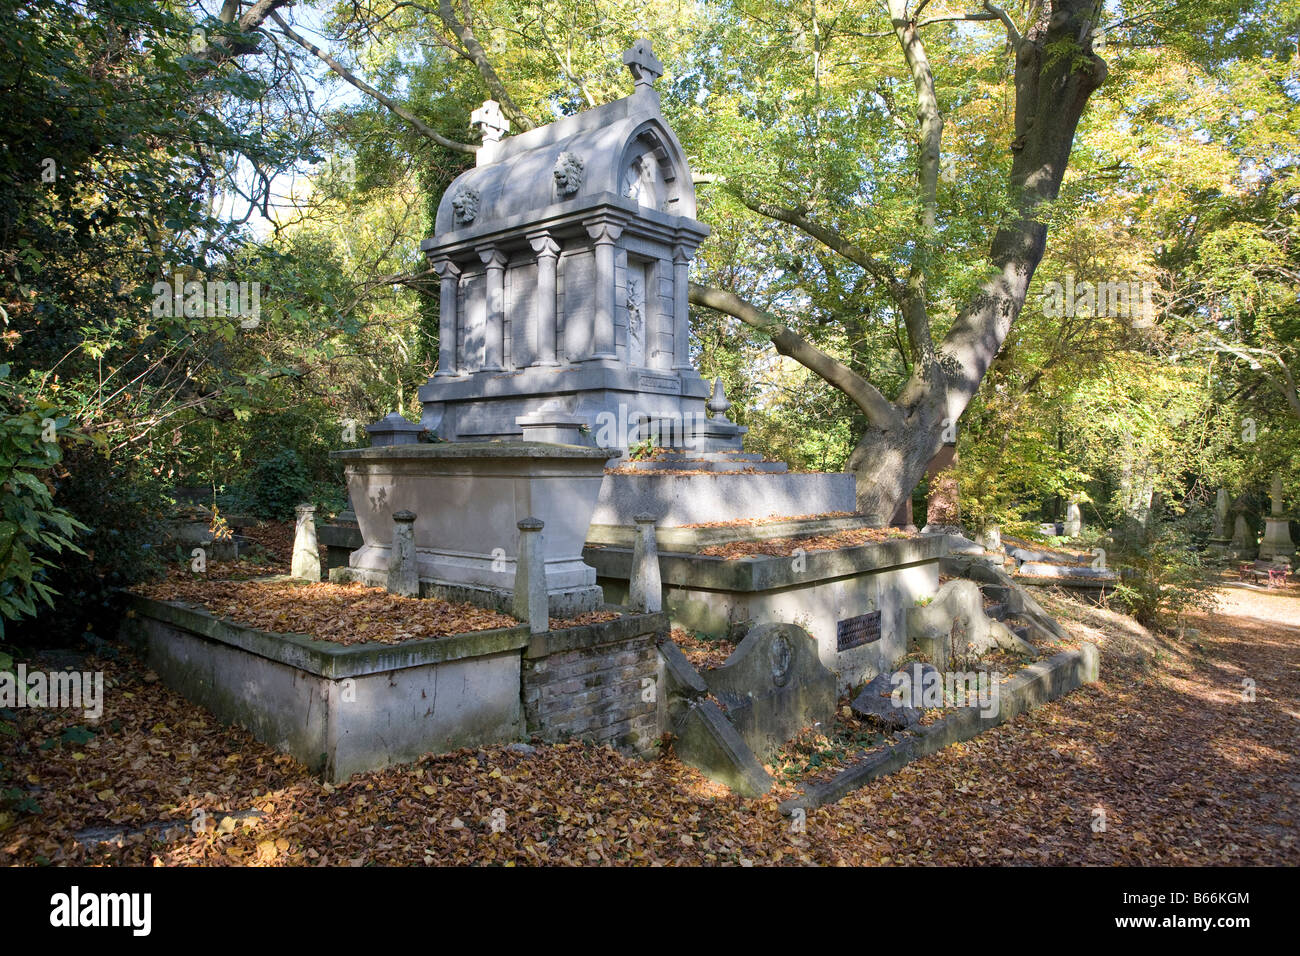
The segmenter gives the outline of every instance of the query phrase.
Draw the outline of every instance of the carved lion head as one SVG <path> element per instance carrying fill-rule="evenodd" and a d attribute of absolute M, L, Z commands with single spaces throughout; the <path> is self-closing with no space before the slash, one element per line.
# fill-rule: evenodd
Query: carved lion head
<path fill-rule="evenodd" d="M 468 224 L 473 222 L 477 217 L 479 209 L 479 194 L 477 190 L 469 188 L 460 189 L 453 197 L 452 202 L 453 212 L 455 221 L 460 224 Z"/>
<path fill-rule="evenodd" d="M 571 151 L 564 151 L 558 158 L 553 173 L 558 195 L 562 197 L 571 195 L 577 192 L 582 185 L 585 166 L 583 159 Z"/>

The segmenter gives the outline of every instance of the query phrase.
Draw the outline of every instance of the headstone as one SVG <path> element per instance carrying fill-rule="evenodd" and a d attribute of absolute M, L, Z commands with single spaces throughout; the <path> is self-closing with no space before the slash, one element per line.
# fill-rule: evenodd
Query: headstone
<path fill-rule="evenodd" d="M 1258 550 L 1244 513 L 1238 512 L 1235 518 L 1233 535 L 1230 541 L 1228 552 L 1229 556 L 1235 560 L 1252 560 L 1256 557 Z"/>
<path fill-rule="evenodd" d="M 1076 500 L 1071 500 L 1068 506 L 1066 518 L 1064 523 L 1063 532 L 1066 537 L 1072 538 L 1076 538 L 1080 536 L 1082 532 L 1082 520 L 1081 511 Z"/>
<path fill-rule="evenodd" d="M 1290 517 L 1285 512 L 1283 502 L 1283 485 L 1281 473 L 1274 474 L 1271 489 L 1271 512 L 1265 519 L 1265 531 L 1259 550 L 1260 558 L 1278 561 L 1290 561 L 1296 556 L 1296 546 L 1290 535 Z"/>
<path fill-rule="evenodd" d="M 519 538 L 512 612 L 515 617 L 528 623 L 531 633 L 541 633 L 549 630 L 549 607 L 541 535 L 544 525 L 542 521 L 532 516 L 518 521 Z"/>
<path fill-rule="evenodd" d="M 837 682 L 835 674 L 820 662 L 816 641 L 798 625 L 782 623 L 753 627 L 724 664 L 702 675 L 711 692 L 725 706 L 727 716 L 753 752 L 763 761 L 803 729 L 818 725 L 828 730 L 835 716 Z"/>
<path fill-rule="evenodd" d="M 1227 489 L 1221 487 L 1217 492 L 1215 504 L 1212 530 L 1208 545 L 1211 551 L 1220 556 L 1225 556 L 1231 543 L 1227 530 L 1229 515 L 1229 498 Z"/>
<path fill-rule="evenodd" d="M 291 576 L 317 582 L 321 580 L 321 568 L 315 524 L 315 505 L 301 504 L 296 507 L 296 518 L 295 537 L 291 562 Z"/>
<path fill-rule="evenodd" d="M 419 597 L 419 577 L 414 532 L 415 513 L 408 510 L 399 510 L 393 514 L 393 531 L 392 548 L 387 577 L 387 591 L 400 596 L 411 597 Z"/>
<path fill-rule="evenodd" d="M 633 517 L 636 524 L 629 602 L 632 607 L 646 613 L 657 613 L 662 610 L 662 589 L 655 529 L 655 515 L 640 512 Z"/>

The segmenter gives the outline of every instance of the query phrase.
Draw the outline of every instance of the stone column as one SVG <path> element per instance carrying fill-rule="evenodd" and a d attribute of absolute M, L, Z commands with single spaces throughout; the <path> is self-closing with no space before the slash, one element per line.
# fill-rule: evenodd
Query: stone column
<path fill-rule="evenodd" d="M 452 377 L 458 374 L 456 357 L 458 328 L 458 288 L 460 269 L 448 259 L 440 259 L 432 266 L 441 279 L 440 296 L 439 353 L 438 370 L 434 377 Z"/>
<path fill-rule="evenodd" d="M 483 371 L 499 371 L 503 369 L 504 342 L 504 269 L 508 260 L 504 254 L 491 246 L 477 251 L 486 268 L 485 289 L 486 320 Z"/>
<path fill-rule="evenodd" d="M 662 585 L 658 557 L 654 514 L 640 513 L 634 516 L 636 527 L 629 594 L 629 605 L 635 609 L 647 613 L 656 613 L 662 611 Z"/>
<path fill-rule="evenodd" d="M 547 587 L 541 534 L 544 524 L 540 519 L 529 517 L 518 521 L 519 539 L 516 566 L 516 573 L 511 613 L 517 618 L 527 623 L 531 633 L 541 633 L 549 630 L 549 611 Z"/>
<path fill-rule="evenodd" d="M 588 233 L 594 242 L 595 254 L 595 309 L 591 359 L 617 359 L 614 342 L 614 318 L 616 310 L 615 271 L 616 264 L 615 244 L 622 232 L 622 226 L 611 221 L 601 220 L 586 224 Z"/>
<path fill-rule="evenodd" d="M 537 348 L 535 364 L 541 366 L 557 366 L 556 289 L 556 279 L 559 245 L 547 232 L 529 237 L 530 244 L 537 256 L 537 272 L 535 332 Z"/>
<path fill-rule="evenodd" d="M 419 582 L 417 558 L 414 534 L 414 525 L 417 515 L 409 510 L 400 510 L 392 514 L 394 524 L 387 578 L 387 592 L 406 597 L 419 597 Z"/>
<path fill-rule="evenodd" d="M 315 505 L 301 504 L 296 507 L 296 520 L 295 537 L 291 565 L 291 576 L 298 578 L 303 578 L 318 583 L 322 577 L 314 515 L 316 510 Z"/>
<path fill-rule="evenodd" d="M 674 250 L 673 265 L 673 328 L 674 358 L 672 369 L 679 370 L 691 370 L 689 347 L 689 303 L 688 299 L 690 251 L 685 247 L 679 246 Z"/>

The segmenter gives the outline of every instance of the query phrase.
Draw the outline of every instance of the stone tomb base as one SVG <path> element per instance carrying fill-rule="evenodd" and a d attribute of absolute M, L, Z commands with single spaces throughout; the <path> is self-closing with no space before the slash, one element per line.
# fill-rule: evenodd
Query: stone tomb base
<path fill-rule="evenodd" d="M 659 532 L 660 570 L 664 588 L 664 607 L 676 626 L 716 635 L 742 635 L 757 623 L 790 623 L 799 625 L 814 637 L 822 665 L 836 673 L 839 689 L 849 689 L 889 668 L 906 653 L 906 610 L 938 590 L 939 560 L 948 552 L 946 536 L 902 538 L 836 550 L 784 556 L 763 555 L 731 559 L 691 553 L 709 545 L 747 537 L 772 538 L 833 531 L 866 524 L 860 517 L 728 528 L 668 529 Z M 585 559 L 596 568 L 608 601 L 625 601 L 632 567 L 632 544 L 626 529 L 592 526 Z"/>
<path fill-rule="evenodd" d="M 389 445 L 331 453 L 344 463 L 348 487 L 364 545 L 350 555 L 347 568 L 333 568 L 330 579 L 384 586 L 391 554 L 394 512 L 405 509 L 415 513 L 414 533 L 421 593 L 507 608 L 514 590 L 520 520 L 531 517 L 543 520 L 542 549 L 552 614 L 567 616 L 598 608 L 603 601 L 594 570 L 582 561 L 584 538 L 603 482 L 605 461 L 618 452 L 594 448 L 526 442 L 483 442 Z"/>
<path fill-rule="evenodd" d="M 291 755 L 328 781 L 339 782 L 356 773 L 466 747 L 502 744 L 535 735 L 544 740 L 587 739 L 641 755 L 651 752 L 660 732 L 657 687 L 661 665 L 656 642 L 668 633 L 664 615 L 628 615 L 609 622 L 534 635 L 523 626 L 400 643 L 344 645 L 233 624 L 187 605 L 134 597 L 122 636 L 143 649 L 148 664 L 166 685 L 226 722 L 245 728 L 258 740 Z"/>
<path fill-rule="evenodd" d="M 855 480 L 852 475 L 835 473 L 759 473 L 736 470 L 728 472 L 688 474 L 658 474 L 648 470 L 637 473 L 611 472 L 605 476 L 591 521 L 597 525 L 632 526 L 636 513 L 654 514 L 660 528 L 686 525 L 774 517 L 856 511 Z M 754 465 L 741 461 L 729 466 L 738 469 Z"/>

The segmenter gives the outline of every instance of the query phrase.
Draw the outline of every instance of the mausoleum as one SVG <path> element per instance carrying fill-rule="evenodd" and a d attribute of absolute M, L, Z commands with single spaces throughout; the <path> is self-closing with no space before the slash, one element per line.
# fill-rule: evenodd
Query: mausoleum
<path fill-rule="evenodd" d="M 597 445 L 625 447 L 640 422 L 667 443 L 709 450 L 738 449 L 743 429 L 723 419 L 709 420 L 704 412 L 710 389 L 689 360 L 688 267 L 708 228 L 696 220 L 696 194 L 682 148 L 662 114 L 653 84 L 663 70 L 646 41 L 639 41 L 624 58 L 636 81 L 630 96 L 503 140 L 508 124 L 491 100 L 473 115 L 484 139 L 474 167 L 455 179 L 440 201 L 434 235 L 420 246 L 441 279 L 439 366 L 421 393 L 424 426 L 446 441 L 524 438 L 526 427 L 565 430 L 572 441 L 581 430 L 602 438 Z"/>

